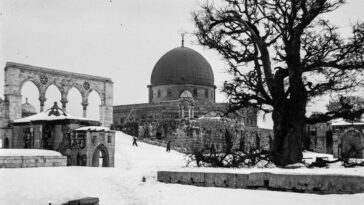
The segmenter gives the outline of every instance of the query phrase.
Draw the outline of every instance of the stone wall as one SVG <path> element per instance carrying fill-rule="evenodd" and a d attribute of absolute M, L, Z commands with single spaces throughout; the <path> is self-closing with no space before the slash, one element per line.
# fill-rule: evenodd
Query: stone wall
<path fill-rule="evenodd" d="M 352 149 L 361 150 L 359 149 L 364 148 L 364 124 L 359 122 L 360 123 L 344 123 L 342 124 L 336 124 L 332 125 L 329 123 L 320 123 L 313 125 L 307 125 L 305 128 L 305 139 L 306 143 L 305 148 L 315 152 L 322 153 L 333 154 L 335 158 L 342 157 L 342 153 L 348 153 Z M 364 158 L 364 152 L 362 151 L 356 154 L 352 153 L 351 158 Z"/>
<path fill-rule="evenodd" d="M 232 120 L 212 120 L 203 119 L 199 120 L 191 120 L 193 121 L 182 120 L 166 121 L 161 124 L 147 124 L 142 127 L 139 127 L 139 139 L 149 139 L 145 142 L 155 141 L 153 142 L 164 142 L 171 141 L 172 150 L 174 146 L 178 151 L 183 150 L 181 151 L 189 153 L 196 149 L 201 149 L 205 148 L 207 149 L 213 144 L 217 152 L 223 152 L 226 147 L 226 139 L 225 135 L 228 131 L 232 137 L 233 149 L 248 151 L 252 149 L 262 149 L 269 150 L 273 139 L 273 135 L 272 130 L 245 126 Z M 161 138 L 156 138 L 158 132 L 160 132 Z M 161 126 L 161 130 L 157 128 Z"/>
<path fill-rule="evenodd" d="M 0 156 L 0 168 L 19 168 L 40 167 L 52 167 L 67 166 L 67 157 L 63 156 Z"/>
<path fill-rule="evenodd" d="M 265 172 L 255 172 L 247 174 L 229 173 L 190 172 L 159 171 L 157 174 L 157 180 L 161 182 L 168 183 L 182 184 L 199 186 L 210 187 L 240 188 L 245 189 L 261 189 L 283 191 L 312 193 L 323 194 L 345 194 L 364 193 L 364 176 L 334 175 L 315 175 L 293 174 L 277 174 Z"/>
<path fill-rule="evenodd" d="M 114 106 L 113 115 L 113 124 L 119 129 L 125 128 L 122 125 L 127 121 L 134 122 L 140 125 L 147 123 L 152 124 L 159 123 L 163 123 L 163 121 L 179 120 L 179 114 L 180 110 L 179 106 L 178 101 L 169 101 L 165 102 L 122 105 Z M 194 109 L 194 114 L 193 119 L 199 118 L 211 112 L 221 111 L 225 111 L 228 104 L 226 103 L 195 102 Z M 243 125 L 255 127 L 257 126 L 257 113 L 252 109 L 243 109 L 239 111 L 241 112 L 240 121 L 245 124 Z"/>

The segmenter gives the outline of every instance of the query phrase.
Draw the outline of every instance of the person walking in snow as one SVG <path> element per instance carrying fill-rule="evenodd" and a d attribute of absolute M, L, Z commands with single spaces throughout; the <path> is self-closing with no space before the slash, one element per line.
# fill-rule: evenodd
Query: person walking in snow
<path fill-rule="evenodd" d="M 133 139 L 133 144 L 131 145 L 136 146 L 138 147 L 137 140 L 137 139 L 135 136 Z"/>
<path fill-rule="evenodd" d="M 171 146 L 171 142 L 170 139 L 167 143 L 166 150 L 166 152 L 170 152 Z"/>

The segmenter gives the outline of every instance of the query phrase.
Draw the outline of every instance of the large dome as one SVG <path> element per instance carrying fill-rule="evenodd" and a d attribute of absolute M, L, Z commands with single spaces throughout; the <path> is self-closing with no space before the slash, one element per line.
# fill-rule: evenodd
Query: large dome
<path fill-rule="evenodd" d="M 210 65 L 206 59 L 200 54 L 192 49 L 185 47 L 179 47 L 171 50 L 162 56 L 158 61 L 154 67 L 151 78 L 151 85 L 157 85 L 180 84 L 188 84 L 203 85 L 214 86 L 214 77 L 212 69 Z"/>

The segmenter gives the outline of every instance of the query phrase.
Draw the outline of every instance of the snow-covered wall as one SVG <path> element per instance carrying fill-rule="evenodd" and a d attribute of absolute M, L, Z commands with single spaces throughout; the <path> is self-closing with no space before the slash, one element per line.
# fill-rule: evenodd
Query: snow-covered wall
<path fill-rule="evenodd" d="M 191 185 L 209 187 L 223 187 L 230 188 L 253 189 L 262 189 L 282 191 L 314 193 L 323 194 L 343 194 L 364 193 L 364 176 L 346 175 L 330 175 L 308 174 L 279 174 L 266 172 L 238 173 L 224 173 L 202 172 L 186 172 L 164 171 L 159 171 L 157 177 L 158 181 L 166 183 L 170 183 Z"/>
<path fill-rule="evenodd" d="M 0 156 L 0 168 L 18 168 L 39 167 L 55 167 L 66 166 L 67 164 L 67 158 L 64 156 Z"/>

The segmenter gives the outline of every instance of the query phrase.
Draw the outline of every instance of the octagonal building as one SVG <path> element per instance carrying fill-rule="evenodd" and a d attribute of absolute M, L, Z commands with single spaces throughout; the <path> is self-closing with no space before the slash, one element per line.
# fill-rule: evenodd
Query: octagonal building
<path fill-rule="evenodd" d="M 169 51 L 160 58 L 154 67 L 151 77 L 149 88 L 149 103 L 174 100 L 178 100 L 183 91 L 187 90 L 192 93 L 194 100 L 201 102 L 208 102 L 215 103 L 215 91 L 216 87 L 214 84 L 214 76 L 212 68 L 206 59 L 200 54 L 194 50 L 186 47 L 178 47 Z"/>
<path fill-rule="evenodd" d="M 148 87 L 149 99 L 149 103 L 122 105 L 114 106 L 113 113 L 114 125 L 116 129 L 119 129 L 135 136 L 168 140 L 171 133 L 173 133 L 181 120 L 193 120 L 213 115 L 213 113 L 223 112 L 227 109 L 228 103 L 216 103 L 215 96 L 216 88 L 213 69 L 209 62 L 199 53 L 192 49 L 182 45 L 167 52 L 157 61 L 153 69 Z M 241 109 L 240 115 L 234 117 L 245 126 L 257 127 L 257 113 L 252 109 Z M 144 131 L 140 134 L 140 126 L 144 127 L 149 126 L 148 133 Z"/>

